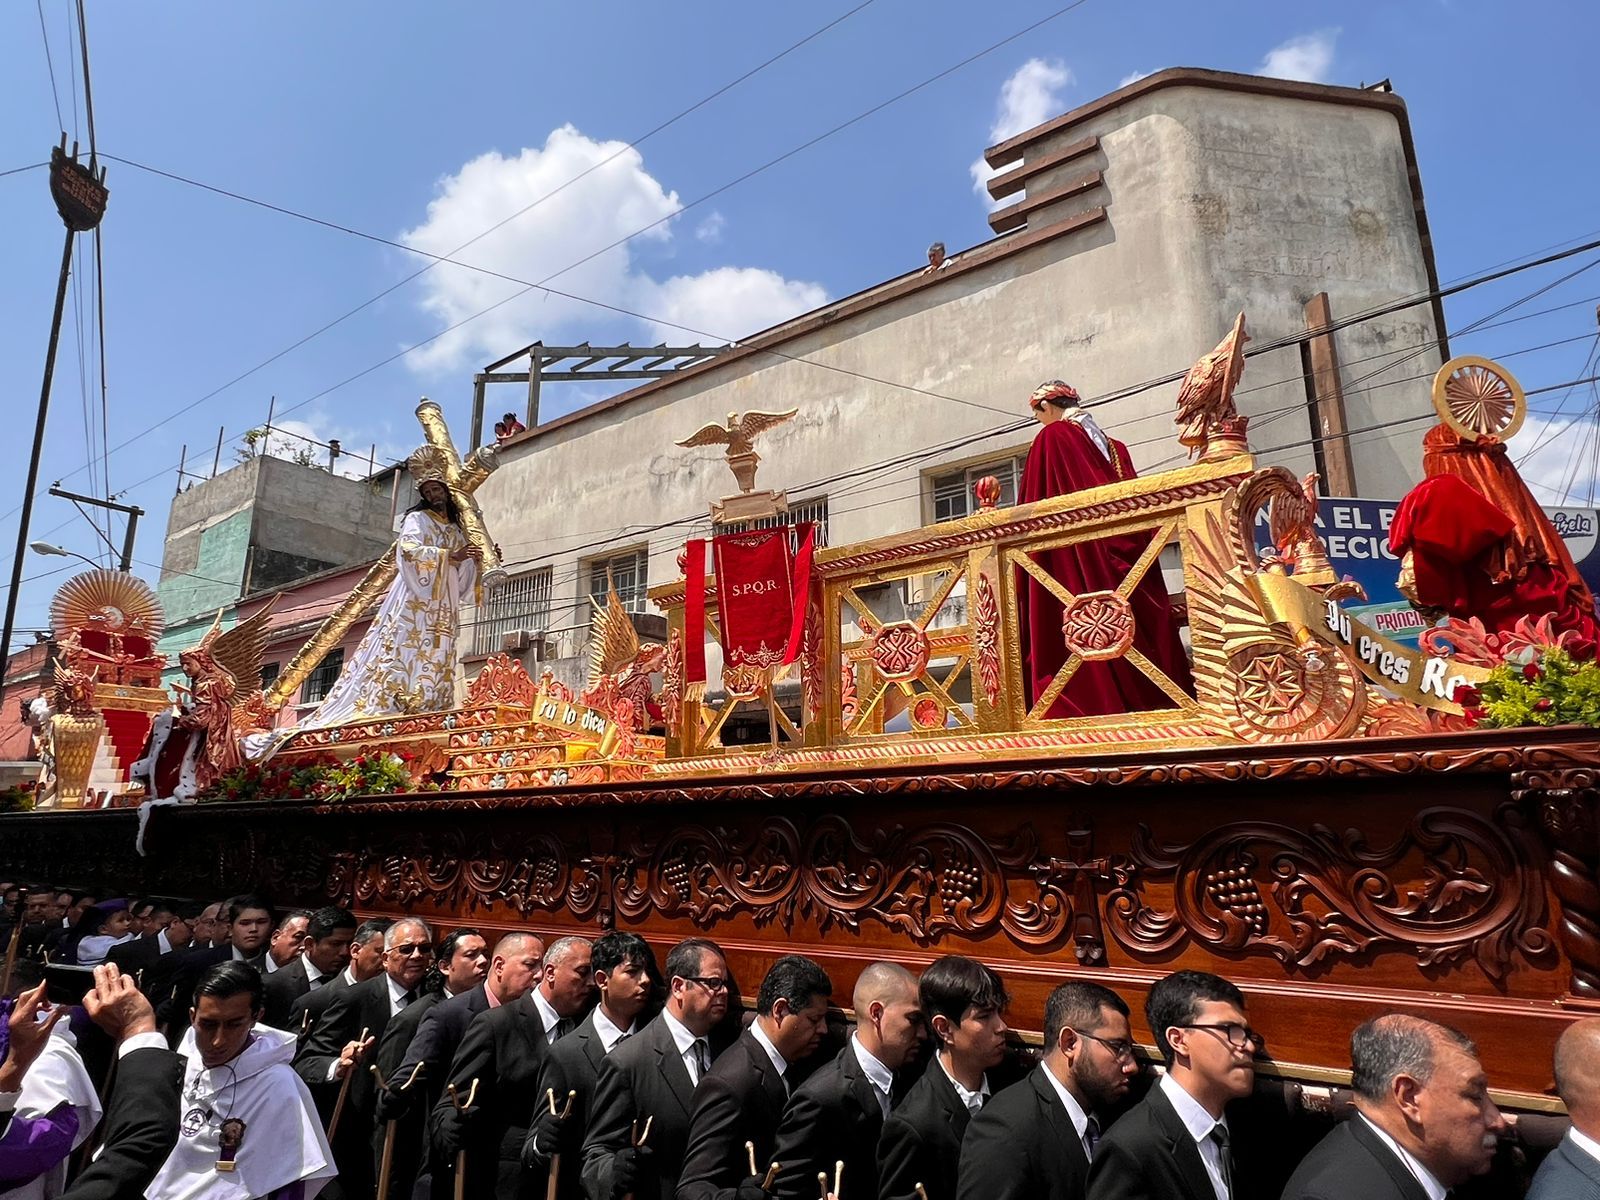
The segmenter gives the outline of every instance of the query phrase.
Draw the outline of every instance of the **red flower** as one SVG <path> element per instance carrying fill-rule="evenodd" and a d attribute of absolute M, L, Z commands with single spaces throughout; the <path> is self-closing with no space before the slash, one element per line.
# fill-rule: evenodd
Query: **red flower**
<path fill-rule="evenodd" d="M 1472 685 L 1463 683 L 1457 685 L 1452 694 L 1452 700 L 1456 703 L 1468 707 L 1480 706 L 1482 698 L 1479 689 Z"/>
<path fill-rule="evenodd" d="M 1473 707 L 1469 707 L 1464 710 L 1464 716 L 1469 719 L 1475 722 L 1481 722 L 1485 715 L 1483 708 Z"/>
<path fill-rule="evenodd" d="M 1529 681 L 1535 681 L 1539 679 L 1542 673 L 1540 667 L 1536 664 L 1531 662 L 1523 666 L 1522 673 L 1525 679 Z"/>
<path fill-rule="evenodd" d="M 1536 712 L 1549 712 L 1555 704 L 1551 698 L 1545 697 L 1538 699 L 1534 704 L 1532 709 Z"/>

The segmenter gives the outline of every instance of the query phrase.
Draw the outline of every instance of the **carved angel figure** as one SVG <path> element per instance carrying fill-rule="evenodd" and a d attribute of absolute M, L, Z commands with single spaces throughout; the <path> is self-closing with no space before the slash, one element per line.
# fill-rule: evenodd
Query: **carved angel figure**
<path fill-rule="evenodd" d="M 752 492 L 759 456 L 754 452 L 753 442 L 758 435 L 794 417 L 799 409 L 792 409 L 785 412 L 748 411 L 741 417 L 737 412 L 729 413 L 726 426 L 710 422 L 689 437 L 675 444 L 688 448 L 718 445 L 727 446 L 726 457 L 743 493 Z"/>
<path fill-rule="evenodd" d="M 204 739 L 196 768 L 196 784 L 201 791 L 243 763 L 241 740 L 246 733 L 257 731 L 268 714 L 258 687 L 271 607 L 270 603 L 259 612 L 225 632 L 220 629 L 221 610 L 211 628 L 196 646 L 179 654 L 180 663 L 190 678 L 190 708 L 178 718 L 178 725 L 199 735 Z"/>
<path fill-rule="evenodd" d="M 1242 424 L 1232 399 L 1244 367 L 1243 346 L 1249 339 L 1245 331 L 1245 314 L 1241 312 L 1230 332 L 1213 351 L 1200 358 L 1187 373 L 1180 387 L 1175 422 L 1180 428 L 1179 442 L 1190 448 L 1190 458 L 1202 453 L 1218 432 L 1242 432 Z"/>
<path fill-rule="evenodd" d="M 663 715 L 652 694 L 651 675 L 663 667 L 668 647 L 657 642 L 642 646 L 632 622 L 614 590 L 610 590 L 604 608 L 595 601 L 591 637 L 590 666 L 586 686 L 580 700 L 585 704 L 618 716 L 618 701 L 624 702 L 630 715 L 628 723 L 633 730 L 643 730 Z"/>

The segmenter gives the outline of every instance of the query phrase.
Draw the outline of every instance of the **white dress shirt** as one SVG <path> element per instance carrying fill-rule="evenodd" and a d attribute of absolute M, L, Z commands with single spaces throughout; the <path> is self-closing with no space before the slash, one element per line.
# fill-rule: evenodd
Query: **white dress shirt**
<path fill-rule="evenodd" d="M 1082 1108 L 1078 1101 L 1045 1064 L 1041 1063 L 1038 1069 L 1049 1083 L 1064 1106 L 1087 1159 L 1092 1161 L 1093 1150 L 1086 1136 L 1090 1117 Z"/>
<path fill-rule="evenodd" d="M 314 991 L 325 985 L 327 980 L 322 977 L 322 973 L 303 952 L 301 956 L 304 974 L 310 991 Z"/>
<path fill-rule="evenodd" d="M 166 929 L 158 931 L 157 938 L 158 952 L 163 955 L 171 952 L 173 948 Z"/>
<path fill-rule="evenodd" d="M 852 1032 L 850 1043 L 857 1061 L 872 1087 L 883 1115 L 888 1116 L 893 1083 L 893 1072 L 865 1048 L 856 1035 Z"/>
<path fill-rule="evenodd" d="M 1444 1200 L 1449 1190 L 1431 1172 L 1428 1168 L 1403 1148 L 1386 1132 L 1363 1114 L 1357 1113 L 1358 1118 L 1366 1123 L 1368 1127 L 1400 1161 L 1419 1183 L 1427 1194 L 1430 1200 Z"/>
<path fill-rule="evenodd" d="M 977 1114 L 990 1095 L 990 1086 L 985 1075 L 982 1079 L 978 1091 L 968 1090 L 953 1074 L 945 1063 L 943 1054 L 936 1054 L 936 1060 L 956 1091 L 958 1097 L 971 1113 Z"/>
<path fill-rule="evenodd" d="M 625 1030 L 619 1028 L 607 1016 L 602 1006 L 597 1006 L 593 1011 L 594 1024 L 596 1032 L 600 1039 L 604 1053 L 608 1054 L 623 1037 L 637 1032 L 637 1019 Z"/>
<path fill-rule="evenodd" d="M 1597 1162 L 1600 1162 L 1600 1142 L 1580 1132 L 1575 1127 L 1570 1129 L 1567 1138 L 1575 1147 Z"/>
<path fill-rule="evenodd" d="M 385 973 L 391 1008 L 391 1018 L 398 1015 L 407 1005 L 405 999 L 408 993 L 407 989 L 391 976 Z M 413 989 L 409 994 L 412 998 L 411 1002 L 415 1002 L 416 993 Z"/>
<path fill-rule="evenodd" d="M 531 993 L 536 1008 L 539 1014 L 543 1030 L 548 1044 L 552 1044 L 556 1039 L 556 1030 L 562 1018 L 539 990 L 535 988 Z"/>
<path fill-rule="evenodd" d="M 269 975 L 276 972 L 280 968 L 275 959 L 270 951 L 264 956 L 263 965 L 263 971 L 264 975 Z"/>
<path fill-rule="evenodd" d="M 695 1043 L 700 1040 L 669 1011 L 663 1010 L 661 1016 L 673 1038 L 674 1045 L 683 1061 L 692 1085 L 697 1085 L 700 1077 L 700 1066 L 694 1050 Z M 707 1039 L 707 1057 L 710 1058 L 709 1043 Z"/>
<path fill-rule="evenodd" d="M 347 986 L 354 986 L 356 982 L 353 971 L 353 965 L 345 968 L 341 973 L 342 978 Z"/>
<path fill-rule="evenodd" d="M 786 1093 L 789 1091 L 789 1082 L 785 1076 L 789 1065 L 767 1035 L 763 1029 L 758 1018 L 749 1028 L 752 1035 L 761 1046 L 773 1064 L 781 1079 Z"/>
<path fill-rule="evenodd" d="M 1168 1073 L 1162 1076 L 1160 1086 L 1188 1132 L 1195 1141 L 1208 1177 L 1218 1200 L 1230 1200 L 1228 1188 L 1223 1179 L 1220 1148 L 1210 1134 L 1219 1123 L 1227 1129 L 1226 1119 L 1219 1120 L 1213 1117 Z"/>

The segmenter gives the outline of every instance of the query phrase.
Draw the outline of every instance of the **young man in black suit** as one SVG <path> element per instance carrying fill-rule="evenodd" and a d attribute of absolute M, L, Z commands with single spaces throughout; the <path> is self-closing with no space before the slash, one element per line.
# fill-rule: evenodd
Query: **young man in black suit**
<path fill-rule="evenodd" d="M 595 940 L 592 953 L 592 976 L 600 1001 L 572 1034 L 557 1040 L 544 1060 L 533 1092 L 538 1102 L 523 1150 L 523 1163 L 537 1181 L 548 1178 L 553 1155 L 560 1154 L 560 1176 L 555 1194 L 558 1200 L 580 1200 L 582 1148 L 600 1070 L 608 1054 L 623 1041 L 637 1033 L 658 973 L 653 953 L 640 935 L 612 931 Z M 553 1094 L 557 1111 L 565 1116 L 552 1115 L 549 1100 Z"/>
<path fill-rule="evenodd" d="M 614 1048 L 600 1069 L 583 1149 L 582 1181 L 587 1200 L 616 1200 L 630 1194 L 638 1200 L 674 1200 L 683 1163 L 696 1084 L 725 1045 L 718 1040 L 730 997 L 730 975 L 721 947 L 708 939 L 692 938 L 675 945 L 664 962 L 668 998 L 662 1011 L 639 1035 Z M 635 1136 L 648 1117 L 650 1124 L 645 1145 L 634 1147 Z"/>
<path fill-rule="evenodd" d="M 954 1200 L 963 1138 L 970 1120 L 990 1095 L 986 1074 L 1004 1059 L 1006 1026 L 1003 1015 L 1008 999 L 1000 976 L 984 965 L 964 956 L 949 955 L 935 961 L 923 972 L 919 984 L 920 1003 L 934 1041 L 936 1055 L 919 1080 L 885 1120 L 878 1151 L 879 1193 L 883 1200 L 918 1200 L 919 1183 L 928 1200 Z"/>
<path fill-rule="evenodd" d="M 245 894 L 227 902 L 225 939 L 219 945 L 191 949 L 177 958 L 172 994 L 164 1013 L 158 1008 L 158 1015 L 165 1019 L 169 1036 L 175 1044 L 188 1028 L 195 986 L 206 969 L 222 961 L 241 961 L 263 970 L 267 944 L 273 924 L 273 911 L 265 899 Z"/>
<path fill-rule="evenodd" d="M 1089 1167 L 1109 1112 L 1126 1096 L 1130 1080 L 1138 1071 L 1125 1002 L 1110 990 L 1092 983 L 1070 982 L 1056 987 L 1047 998 L 1044 1023 L 1045 1058 L 1025 1079 L 1001 1091 L 971 1122 L 962 1143 L 957 1200 L 1083 1200 Z"/>
<path fill-rule="evenodd" d="M 413 1122 L 411 1128 L 420 1128 L 421 1172 L 416 1193 L 449 1196 L 454 1164 L 448 1159 L 437 1159 L 429 1151 L 428 1121 L 434 1107 L 444 1094 L 451 1064 L 470 1023 L 481 1013 L 520 1000 L 542 977 L 544 944 L 534 933 L 518 932 L 505 935 L 494 946 L 484 981 L 427 1009 L 399 1064 L 385 1075 L 396 1083 L 378 1097 L 378 1137 L 382 1138 L 387 1121 Z M 420 1070 L 412 1087 L 396 1090 Z"/>
<path fill-rule="evenodd" d="M 1283 1194 L 1285 1200 L 1333 1200 L 1358 1196 L 1365 1200 L 1432 1200 L 1471 1178 L 1488 1172 L 1506 1122 L 1488 1096 L 1488 1082 L 1471 1041 L 1454 1029 L 1408 1015 L 1392 1014 L 1368 1021 L 1353 1031 L 1351 1045 L 1356 1112 L 1322 1140 L 1302 1161 Z M 1578 1197 L 1582 1192 L 1550 1190 L 1546 1199 Z M 1600 1195 L 1600 1186 L 1590 1182 L 1591 1195 Z M 1537 1181 L 1529 1199 L 1541 1192 Z M 1591 1166 L 1600 1177 L 1600 1162 Z"/>
<path fill-rule="evenodd" d="M 878 1196 L 877 1150 L 884 1120 L 890 1111 L 896 1073 L 915 1060 L 927 1039 L 926 1021 L 920 1007 L 916 977 L 897 963 L 870 963 L 858 977 L 851 999 L 857 1023 L 849 1042 L 830 1063 L 818 1069 L 793 1093 L 780 1123 L 774 1155 L 781 1167 L 773 1192 L 783 1200 L 814 1200 L 818 1193 L 818 1174 L 827 1174 L 831 1186 L 839 1161 L 844 1163 L 841 1191 L 850 1196 Z"/>
<path fill-rule="evenodd" d="M 319 1101 L 319 1110 L 330 1112 L 346 1077 L 350 1079 L 344 1108 L 332 1144 L 340 1175 L 322 1195 L 335 1191 L 351 1200 L 368 1200 L 374 1189 L 372 1135 L 376 1121 L 376 1085 L 367 1065 L 389 1022 L 415 1000 L 433 955 L 432 933 L 424 921 L 406 917 L 392 924 L 384 935 L 383 969 L 377 976 L 334 991 L 321 1018 L 294 1058 L 294 1067 Z"/>
<path fill-rule="evenodd" d="M 1229 1124 L 1225 1111 L 1230 1102 L 1249 1096 L 1254 1088 L 1254 1055 L 1264 1047 L 1264 1039 L 1248 1025 L 1243 995 L 1224 978 L 1202 972 L 1178 971 L 1156 982 L 1147 997 L 1146 1018 L 1167 1063 L 1167 1072 L 1139 1105 L 1120 1118 L 1100 1143 L 1089 1171 L 1088 1193 L 1092 1200 L 1134 1200 L 1138 1198 L 1189 1200 L 1247 1200 L 1256 1193 L 1247 1186 L 1250 1158 L 1237 1150 L 1241 1132 Z"/>
<path fill-rule="evenodd" d="M 764 1200 L 772 1195 L 761 1185 L 774 1156 L 777 1131 L 790 1090 L 786 1077 L 791 1067 L 813 1054 L 824 1032 L 832 985 L 825 971 L 810 959 L 793 954 L 779 959 L 764 977 L 757 996 L 756 1019 L 730 1048 L 721 1055 L 697 1085 L 677 1200 Z M 753 1143 L 756 1171 L 752 1176 L 746 1142 Z"/>
<path fill-rule="evenodd" d="M 265 978 L 265 1023 L 297 1034 L 300 1030 L 290 1022 L 294 1003 L 301 997 L 330 983 L 349 965 L 357 923 L 355 916 L 346 909 L 331 906 L 314 911 L 308 924 L 301 953 L 293 960 Z"/>
<path fill-rule="evenodd" d="M 591 994 L 591 942 L 574 936 L 557 939 L 544 954 L 543 979 L 518 1001 L 481 1013 L 468 1028 L 451 1065 L 447 1082 L 464 1101 L 477 1081 L 475 1104 L 462 1113 L 447 1093 L 436 1103 L 430 1118 L 430 1139 L 436 1163 L 453 1163 L 461 1152 L 467 1156 L 466 1196 L 515 1200 L 523 1194 L 525 1172 L 521 1155 L 537 1103 L 544 1101 L 534 1091 L 541 1066 L 553 1042 L 569 1032 L 563 1025 L 581 1014 Z"/>

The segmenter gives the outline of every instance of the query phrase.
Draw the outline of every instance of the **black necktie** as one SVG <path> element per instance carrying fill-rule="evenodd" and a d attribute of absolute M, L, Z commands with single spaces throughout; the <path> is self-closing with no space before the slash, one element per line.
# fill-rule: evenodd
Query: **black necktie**
<path fill-rule="evenodd" d="M 708 1043 L 705 1038 L 696 1038 L 692 1045 L 696 1066 L 696 1083 L 709 1070 L 709 1052 Z"/>
<path fill-rule="evenodd" d="M 560 1018 L 550 1034 L 550 1041 L 552 1044 L 557 1040 L 571 1032 L 574 1027 L 574 1021 L 570 1018 Z"/>
<path fill-rule="evenodd" d="M 1231 1198 L 1233 1194 L 1233 1173 L 1228 1130 L 1226 1126 L 1219 1122 L 1212 1130 L 1209 1136 L 1217 1145 L 1220 1173 L 1227 1196 Z"/>
<path fill-rule="evenodd" d="M 1093 1116 L 1088 1116 L 1084 1136 L 1087 1156 L 1092 1162 L 1101 1136 L 1101 1130 L 1098 1120 Z"/>
<path fill-rule="evenodd" d="M 399 998 L 398 1007 L 402 1010 L 416 999 L 416 995 L 415 991 L 407 991 Z"/>

